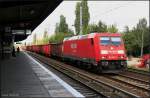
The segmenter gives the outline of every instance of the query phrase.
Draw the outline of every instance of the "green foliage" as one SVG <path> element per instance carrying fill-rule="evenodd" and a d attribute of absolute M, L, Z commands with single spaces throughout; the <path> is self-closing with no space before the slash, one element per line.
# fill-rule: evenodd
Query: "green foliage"
<path fill-rule="evenodd" d="M 63 33 L 68 32 L 68 24 L 66 23 L 66 19 L 62 14 L 60 17 L 59 30 L 59 32 L 65 32 Z"/>
<path fill-rule="evenodd" d="M 69 27 L 68 29 L 68 24 L 66 23 L 66 19 L 62 14 L 60 17 L 60 22 L 58 23 L 56 23 L 55 32 L 56 33 L 49 38 L 49 42 L 54 43 L 58 43 L 63 41 L 64 37 L 70 36 L 74 35 L 73 29 L 72 31 Z"/>
<path fill-rule="evenodd" d="M 68 34 L 66 35 L 70 36 L 73 36 L 74 35 L 74 31 L 73 30 L 69 28 L 68 30 Z"/>
<path fill-rule="evenodd" d="M 65 33 L 57 33 L 51 36 L 52 37 L 47 37 L 40 40 L 37 40 L 37 45 L 41 45 L 51 43 L 59 43 L 63 41 L 64 37 L 68 36 L 70 36 Z"/>
<path fill-rule="evenodd" d="M 125 26 L 125 31 L 123 32 L 127 33 L 125 32 L 130 32 L 129 29 L 129 27 L 127 26 Z"/>
<path fill-rule="evenodd" d="M 113 33 L 119 32 L 118 31 L 118 30 L 116 26 L 117 25 L 110 25 L 109 27 L 108 25 L 107 31 Z"/>
<path fill-rule="evenodd" d="M 49 43 L 49 39 L 50 38 L 46 37 L 42 39 L 42 44 L 48 44 Z"/>
<path fill-rule="evenodd" d="M 144 46 L 148 48 L 150 54 L 150 28 L 149 30 L 150 27 L 148 27 L 145 29 L 144 36 Z"/>
<path fill-rule="evenodd" d="M 99 21 L 98 26 L 99 30 L 98 28 L 98 32 L 107 32 L 107 25 L 101 21 Z"/>
<path fill-rule="evenodd" d="M 143 37 L 144 53 L 148 53 L 150 51 L 148 50 L 150 47 L 150 36 L 149 27 L 147 26 L 147 22 L 145 18 L 141 19 L 140 19 L 138 23 L 135 27 L 130 30 L 129 29 L 126 25 L 125 30 L 123 36 L 124 41 L 125 45 L 128 55 L 140 56 L 140 54 L 142 43 L 142 32 L 144 36 Z"/>
<path fill-rule="evenodd" d="M 55 33 L 59 33 L 64 32 L 62 33 L 68 32 L 68 24 L 66 22 L 66 18 L 62 15 L 60 15 L 60 23 L 56 23 L 55 32 Z"/>
<path fill-rule="evenodd" d="M 59 33 L 59 23 L 56 23 L 55 29 L 55 33 Z"/>
<path fill-rule="evenodd" d="M 134 41 L 131 40 L 134 39 L 134 35 L 130 32 L 127 33 L 124 33 L 123 36 L 125 47 L 127 51 L 128 54 L 131 55 L 132 55 L 133 47 Z"/>
<path fill-rule="evenodd" d="M 99 27 L 95 24 L 89 24 L 87 31 L 88 29 L 88 33 L 98 32 L 99 31 Z"/>
<path fill-rule="evenodd" d="M 79 34 L 80 32 L 80 3 L 79 1 L 76 5 L 75 16 L 76 14 L 75 23 L 75 25 L 74 23 L 76 33 Z"/>
<path fill-rule="evenodd" d="M 139 22 L 136 27 L 137 29 L 142 30 L 143 28 L 143 30 L 147 28 L 147 20 L 144 18 L 143 18 L 139 20 Z"/>
<path fill-rule="evenodd" d="M 101 32 L 99 33 L 105 32 L 116 33 L 118 30 L 116 26 L 114 25 L 108 26 L 104 23 L 101 21 L 100 20 L 98 24 L 90 24 L 88 27 L 88 31 L 89 33 L 94 32 Z"/>
<path fill-rule="evenodd" d="M 79 1 L 76 6 L 75 14 L 76 14 L 75 22 L 74 26 L 75 24 L 75 29 L 77 34 L 81 33 L 80 32 L 80 6 L 82 6 L 82 32 L 83 34 L 87 34 L 88 33 L 87 30 L 88 32 L 87 28 L 88 30 L 88 25 L 90 18 L 89 10 L 87 0 L 82 0 L 80 4 Z"/>
<path fill-rule="evenodd" d="M 39 38 L 36 43 L 36 45 L 43 45 L 44 43 L 43 44 L 43 39 L 40 40 Z"/>
<path fill-rule="evenodd" d="M 81 4 L 82 8 L 82 30 L 83 34 L 87 34 L 88 33 L 87 30 L 88 25 L 90 18 L 89 10 L 87 2 L 87 0 L 82 0 Z"/>
<path fill-rule="evenodd" d="M 53 35 L 52 35 L 49 40 L 51 44 L 52 43 L 61 43 L 65 37 L 68 37 L 73 35 L 70 33 L 57 33 Z"/>

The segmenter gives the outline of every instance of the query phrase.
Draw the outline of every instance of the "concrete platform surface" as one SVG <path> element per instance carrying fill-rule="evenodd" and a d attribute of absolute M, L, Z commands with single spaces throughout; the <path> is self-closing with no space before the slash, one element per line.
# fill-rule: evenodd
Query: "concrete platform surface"
<path fill-rule="evenodd" d="M 11 57 L 10 59 L 1 61 L 1 97 L 4 98 L 8 97 L 11 98 L 17 97 L 18 98 L 25 97 L 29 98 L 30 97 L 43 97 L 41 98 L 48 97 L 84 97 L 83 95 L 78 92 L 70 86 L 60 79 L 60 78 L 40 64 L 40 63 L 26 53 L 22 52 L 21 52 L 15 57 Z"/>

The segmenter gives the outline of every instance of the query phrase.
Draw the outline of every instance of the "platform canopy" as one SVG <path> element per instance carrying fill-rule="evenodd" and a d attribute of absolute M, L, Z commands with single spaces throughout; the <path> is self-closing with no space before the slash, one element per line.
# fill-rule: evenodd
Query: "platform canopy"
<path fill-rule="evenodd" d="M 1 35 L 5 35 L 9 35 L 9 33 L 16 35 L 15 36 L 14 40 L 16 41 L 20 41 L 25 39 L 27 36 L 27 34 L 26 33 L 31 30 L 31 31 L 35 29 L 52 11 L 63 1 L 61 0 L 0 0 L 0 31 Z M 24 32 L 22 33 L 24 34 L 15 32 L 16 31 L 20 31 L 23 30 Z M 10 32 L 6 34 L 5 34 L 6 32 Z M 8 36 L 4 36 L 6 37 Z"/>

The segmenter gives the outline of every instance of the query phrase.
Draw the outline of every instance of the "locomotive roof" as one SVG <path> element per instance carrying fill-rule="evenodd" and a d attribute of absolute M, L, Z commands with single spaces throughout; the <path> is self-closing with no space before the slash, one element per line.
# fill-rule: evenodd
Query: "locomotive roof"
<path fill-rule="evenodd" d="M 93 33 L 92 33 L 84 35 L 80 35 L 69 37 L 64 38 L 64 40 L 62 41 L 75 40 L 84 39 L 93 38 L 97 36 L 121 36 L 121 34 L 117 33 L 112 33 L 106 32 L 102 33 L 97 32 Z"/>

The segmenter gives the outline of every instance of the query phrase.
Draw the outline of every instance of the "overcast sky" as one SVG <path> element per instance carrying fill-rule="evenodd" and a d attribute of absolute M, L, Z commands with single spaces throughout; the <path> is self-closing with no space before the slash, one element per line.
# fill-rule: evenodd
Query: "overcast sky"
<path fill-rule="evenodd" d="M 119 30 L 119 31 L 123 31 L 125 26 L 129 26 L 130 29 L 137 24 L 140 18 L 146 18 L 149 26 L 149 1 L 88 1 L 89 10 L 90 16 L 90 22 L 88 23 L 95 23 L 97 24 L 99 20 L 100 20 L 108 25 L 115 24 Z M 44 37 L 43 36 L 43 33 L 46 29 L 48 32 L 49 36 L 53 34 L 54 34 L 55 28 L 55 24 L 59 22 L 60 16 L 61 14 L 65 16 L 66 17 L 66 21 L 69 27 L 70 28 L 74 30 L 75 30 L 74 26 L 71 25 L 74 25 L 75 15 L 75 11 L 76 3 L 80 1 L 63 1 L 45 20 L 33 31 L 31 36 L 28 37 L 28 42 L 31 42 L 32 40 L 32 35 L 35 33 L 37 33 L 37 37 L 40 38 Z"/>

